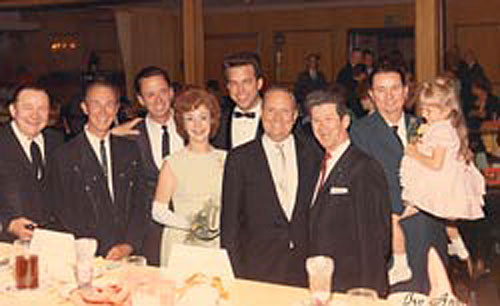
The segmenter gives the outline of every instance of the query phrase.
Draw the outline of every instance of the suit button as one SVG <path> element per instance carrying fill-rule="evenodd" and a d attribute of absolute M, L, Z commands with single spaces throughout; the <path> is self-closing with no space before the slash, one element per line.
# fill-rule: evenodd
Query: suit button
<path fill-rule="evenodd" d="M 292 250 L 293 250 L 295 246 L 294 245 L 293 241 L 289 241 L 289 249 Z"/>

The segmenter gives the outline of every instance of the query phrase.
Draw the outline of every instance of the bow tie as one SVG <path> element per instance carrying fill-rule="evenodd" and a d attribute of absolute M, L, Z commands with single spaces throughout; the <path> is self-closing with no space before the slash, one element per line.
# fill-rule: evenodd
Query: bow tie
<path fill-rule="evenodd" d="M 238 119 L 239 118 L 246 117 L 244 118 L 254 119 L 256 116 L 255 112 L 243 112 L 235 111 L 234 113 L 234 117 Z"/>

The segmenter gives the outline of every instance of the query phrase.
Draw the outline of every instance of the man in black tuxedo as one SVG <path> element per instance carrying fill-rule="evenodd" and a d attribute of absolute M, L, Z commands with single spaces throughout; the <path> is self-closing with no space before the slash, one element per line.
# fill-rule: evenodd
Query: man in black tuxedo
<path fill-rule="evenodd" d="M 391 281 L 394 285 L 397 281 L 409 280 L 391 288 L 391 291 L 410 291 L 428 294 L 430 287 L 427 272 L 427 253 L 431 246 L 435 247 L 445 264 L 447 260 L 446 248 L 447 242 L 444 224 L 437 219 L 427 214 L 420 212 L 409 216 L 409 210 L 404 206 L 401 196 L 399 169 L 405 146 L 410 133 L 412 122 L 416 122 L 416 119 L 403 112 L 403 106 L 408 92 L 403 73 L 397 68 L 389 66 L 382 66 L 371 76 L 369 93 L 378 110 L 372 114 L 354 122 L 350 130 L 350 135 L 353 143 L 366 153 L 378 161 L 383 167 L 388 184 L 391 198 L 393 224 L 400 223 L 403 229 L 406 240 L 406 255 L 394 255 L 392 267 L 389 272 Z M 394 239 L 393 249 L 397 249 L 401 247 L 396 243 L 402 239 Z M 409 271 L 407 263 L 411 269 Z"/>
<path fill-rule="evenodd" d="M 390 254 L 391 236 L 390 200 L 384 172 L 379 163 L 364 153 L 350 142 L 347 130 L 350 123 L 344 96 L 340 92 L 316 91 L 307 96 L 307 106 L 310 112 L 313 131 L 314 135 L 325 151 L 319 174 L 316 179 L 310 218 L 311 255 L 325 255 L 333 258 L 335 266 L 333 278 L 333 290 L 344 292 L 351 288 L 364 287 L 376 290 L 379 296 L 386 296 L 388 291 L 387 265 Z"/>
<path fill-rule="evenodd" d="M 42 88 L 32 84 L 19 87 L 14 94 L 13 100 L 9 107 L 12 121 L 0 127 L 0 214 L 1 226 L 0 241 L 12 241 L 18 238 L 28 239 L 32 237 L 34 226 L 47 226 L 50 220 L 49 210 L 44 206 L 43 197 L 45 182 L 45 162 L 56 146 L 60 145 L 63 141 L 63 136 L 52 130 L 46 129 L 49 117 L 50 103 L 48 93 Z"/>
<path fill-rule="evenodd" d="M 318 155 L 311 144 L 300 135 L 299 131 L 291 133 L 299 111 L 292 93 L 286 89 L 276 88 L 270 90 L 265 94 L 262 109 L 263 136 L 230 151 L 226 160 L 223 182 L 223 190 L 221 216 L 221 246 L 227 249 L 234 271 L 237 277 L 291 285 L 306 286 L 305 261 L 308 249 L 308 212 L 315 175 L 319 161 Z"/>
<path fill-rule="evenodd" d="M 49 201 L 53 206 L 53 210 L 63 230 L 73 233 L 77 237 L 95 237 L 98 241 L 97 254 L 112 260 L 117 260 L 140 250 L 147 222 L 147 201 L 143 180 L 141 156 L 136 144 L 130 140 L 110 135 L 109 131 L 119 106 L 118 97 L 118 89 L 111 83 L 104 81 L 96 81 L 87 86 L 84 100 L 81 105 L 88 118 L 88 122 L 82 132 L 68 143 L 56 150 L 49 164 Z"/>
<path fill-rule="evenodd" d="M 261 121 L 261 108 L 262 100 L 259 94 L 264 82 L 260 60 L 257 54 L 250 52 L 241 52 L 225 57 L 223 65 L 224 75 L 229 96 L 233 103 L 228 103 L 228 106 L 221 109 L 221 118 L 219 130 L 212 142 L 215 147 L 225 150 L 230 150 L 238 146 L 261 136 L 263 132 Z"/>
<path fill-rule="evenodd" d="M 148 218 L 150 223 L 147 230 L 143 245 L 143 251 L 150 265 L 160 265 L 160 248 L 163 230 L 163 226 L 153 221 L 151 217 L 151 204 L 153 201 L 160 169 L 164 158 L 168 155 L 183 148 L 184 144 L 183 140 L 177 133 L 172 111 L 171 105 L 174 95 L 169 76 L 167 72 L 159 67 L 150 66 L 142 69 L 137 75 L 134 82 L 137 98 L 140 104 L 146 108 L 147 114 L 146 118 L 137 124 L 135 128 L 139 133 L 135 139 L 140 151 L 143 165 L 146 187 L 146 194 L 144 195 L 148 201 Z"/>

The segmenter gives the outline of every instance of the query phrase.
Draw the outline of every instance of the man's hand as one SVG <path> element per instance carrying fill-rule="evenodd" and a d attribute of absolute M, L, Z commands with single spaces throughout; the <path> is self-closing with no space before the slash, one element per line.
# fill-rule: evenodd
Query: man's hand
<path fill-rule="evenodd" d="M 142 118 L 135 118 L 131 120 L 117 126 L 111 129 L 111 133 L 116 136 L 133 136 L 141 134 L 138 130 L 134 129 L 137 124 L 143 120 Z"/>
<path fill-rule="evenodd" d="M 125 244 L 119 244 L 112 247 L 108 252 L 105 259 L 110 260 L 119 260 L 131 254 L 133 250 L 132 246 L 124 243 Z"/>
<path fill-rule="evenodd" d="M 31 239 L 33 235 L 33 231 L 37 224 L 30 220 L 24 217 L 20 217 L 12 220 L 10 222 L 8 226 L 8 232 L 12 233 L 12 234 L 21 239 Z"/>

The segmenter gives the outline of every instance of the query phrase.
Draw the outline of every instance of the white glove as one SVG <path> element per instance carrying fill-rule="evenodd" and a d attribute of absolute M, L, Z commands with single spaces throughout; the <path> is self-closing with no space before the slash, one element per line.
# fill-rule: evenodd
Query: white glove
<path fill-rule="evenodd" d="M 175 228 L 188 230 L 191 226 L 190 224 L 184 216 L 178 213 L 173 212 L 168 208 L 168 204 L 161 203 L 154 201 L 152 208 L 152 216 L 154 220 L 167 226 Z"/>

